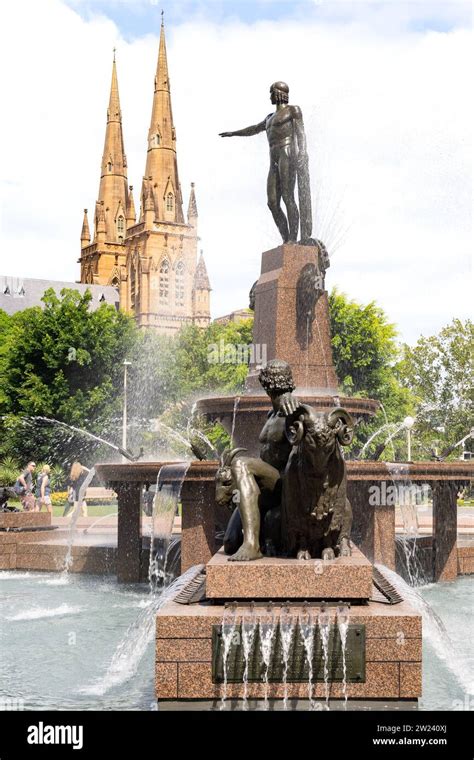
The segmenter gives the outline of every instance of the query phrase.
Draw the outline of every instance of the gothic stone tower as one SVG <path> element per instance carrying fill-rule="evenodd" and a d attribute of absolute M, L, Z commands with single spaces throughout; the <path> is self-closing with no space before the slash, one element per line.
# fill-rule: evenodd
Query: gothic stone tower
<path fill-rule="evenodd" d="M 116 285 L 120 290 L 120 307 L 133 314 L 141 327 L 151 327 L 162 333 L 172 334 L 185 324 L 195 324 L 203 328 L 210 323 L 210 285 L 203 256 L 197 260 L 197 229 L 198 215 L 194 184 L 192 184 L 186 221 L 184 215 L 176 152 L 176 132 L 173 120 L 164 28 L 162 23 L 161 30 L 145 171 L 141 191 L 140 217 L 137 223 L 131 187 L 127 189 L 126 162 L 124 152 L 115 60 L 113 68 L 111 95 L 114 105 L 109 107 L 99 197 L 96 207 L 94 240 L 91 244 L 86 213 L 81 236 L 81 281 Z M 111 121 L 110 112 L 116 115 L 115 121 Z"/>
<path fill-rule="evenodd" d="M 104 147 L 102 159 L 98 201 L 96 201 L 94 220 L 94 237 L 91 242 L 87 213 L 85 208 L 81 237 L 81 256 L 79 260 L 81 267 L 81 282 L 89 284 L 112 284 L 118 287 L 120 280 L 120 267 L 126 264 L 126 249 L 124 244 L 126 229 L 126 217 L 130 204 L 133 200 L 127 186 L 127 164 L 124 147 L 116 65 L 114 56 Z"/>

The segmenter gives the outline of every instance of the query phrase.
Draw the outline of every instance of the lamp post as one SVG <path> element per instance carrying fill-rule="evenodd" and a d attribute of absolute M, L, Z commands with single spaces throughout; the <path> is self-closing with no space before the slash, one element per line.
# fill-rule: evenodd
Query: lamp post
<path fill-rule="evenodd" d="M 127 370 L 130 365 L 131 367 L 131 362 L 126 360 L 123 362 L 124 372 L 123 395 L 123 408 L 122 431 L 122 448 L 126 450 L 127 446 Z M 125 457 L 123 461 L 126 461 Z"/>
<path fill-rule="evenodd" d="M 411 417 L 412 416 L 407 416 L 404 420 L 404 426 L 407 432 L 407 461 L 410 462 L 411 460 L 411 431 L 415 423 L 415 418 Z"/>

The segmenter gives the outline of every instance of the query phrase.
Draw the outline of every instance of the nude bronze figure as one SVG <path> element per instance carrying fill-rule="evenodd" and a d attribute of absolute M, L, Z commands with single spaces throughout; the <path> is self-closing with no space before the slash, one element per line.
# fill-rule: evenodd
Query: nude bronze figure
<path fill-rule="evenodd" d="M 260 372 L 259 379 L 273 404 L 260 435 L 260 458 L 245 457 L 245 449 L 239 448 L 225 453 L 216 476 L 216 502 L 234 509 L 224 537 L 224 550 L 230 561 L 247 561 L 259 559 L 264 555 L 293 557 L 306 560 L 318 557 L 327 560 L 351 554 L 352 509 L 347 496 L 347 479 L 342 447 L 350 444 L 353 436 L 354 423 L 349 413 L 339 406 L 325 412 L 319 412 L 300 402 L 293 394 L 294 386 L 291 369 L 285 361 L 272 360 Z"/>
<path fill-rule="evenodd" d="M 280 507 L 281 485 L 281 476 L 286 466 L 292 447 L 286 435 L 286 418 L 295 414 L 300 407 L 299 401 L 292 393 L 294 386 L 291 369 L 285 361 L 272 360 L 260 372 L 258 379 L 270 398 L 272 407 L 259 437 L 260 447 L 260 458 L 246 457 L 242 448 L 226 454 L 216 475 L 216 502 L 231 505 L 232 496 L 238 496 L 231 506 L 238 506 L 234 511 L 228 525 L 224 539 L 224 551 L 232 555 L 229 560 L 238 561 L 259 559 L 262 555 L 261 544 L 265 544 L 266 554 L 273 554 L 280 537 L 275 534 L 279 527 L 279 516 L 274 513 Z"/>
<path fill-rule="evenodd" d="M 277 109 L 258 124 L 234 131 L 220 133 L 220 137 L 251 136 L 266 131 L 269 145 L 270 159 L 270 166 L 267 183 L 267 191 L 268 205 L 284 242 L 297 242 L 299 226 L 301 230 L 301 244 L 313 245 L 312 232 L 312 219 L 307 147 L 301 107 L 289 104 L 289 88 L 286 83 L 279 81 L 272 84 L 270 88 L 270 99 Z M 299 210 L 295 198 L 295 182 L 298 181 Z M 281 208 L 281 198 L 285 203 L 287 214 Z"/>

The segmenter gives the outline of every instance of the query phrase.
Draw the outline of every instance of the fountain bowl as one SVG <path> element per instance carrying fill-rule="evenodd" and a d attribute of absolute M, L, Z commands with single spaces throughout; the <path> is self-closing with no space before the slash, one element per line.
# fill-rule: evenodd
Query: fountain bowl
<path fill-rule="evenodd" d="M 197 401 L 196 410 L 201 415 L 209 422 L 220 422 L 228 433 L 232 436 L 232 442 L 234 446 L 246 448 L 251 456 L 259 456 L 259 436 L 271 407 L 268 396 L 262 392 L 261 394 L 242 394 L 242 396 L 223 396 L 204 398 Z M 319 395 L 303 389 L 300 393 L 296 393 L 299 400 L 320 412 L 328 412 L 335 407 L 341 406 L 349 412 L 355 419 L 375 416 L 380 404 L 375 399 L 356 397 L 347 397 L 327 395 Z"/>

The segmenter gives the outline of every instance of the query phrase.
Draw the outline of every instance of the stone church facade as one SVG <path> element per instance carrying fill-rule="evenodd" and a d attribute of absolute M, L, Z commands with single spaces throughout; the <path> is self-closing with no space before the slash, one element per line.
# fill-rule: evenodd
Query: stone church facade
<path fill-rule="evenodd" d="M 119 289 L 120 307 L 134 315 L 139 326 L 153 328 L 164 334 L 173 334 L 186 323 L 206 327 L 210 321 L 210 284 L 202 252 L 198 255 L 198 214 L 194 182 L 191 186 L 186 218 L 183 212 L 183 202 L 178 172 L 175 126 L 173 120 L 164 27 L 162 23 L 145 169 L 140 196 L 140 212 L 137 220 L 132 187 L 128 185 L 116 64 L 114 58 L 98 199 L 95 206 L 92 238 L 86 209 L 81 234 L 80 283 L 111 285 Z"/>

